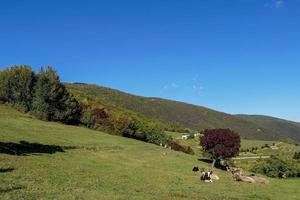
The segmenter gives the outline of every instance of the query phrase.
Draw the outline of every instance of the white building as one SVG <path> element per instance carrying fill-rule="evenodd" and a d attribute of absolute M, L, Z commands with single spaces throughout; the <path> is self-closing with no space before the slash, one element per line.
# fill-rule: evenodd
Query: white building
<path fill-rule="evenodd" d="M 195 133 L 194 136 L 195 138 L 200 136 L 200 133 Z"/>
<path fill-rule="evenodd" d="M 190 135 L 188 134 L 182 134 L 181 139 L 183 140 L 187 140 L 188 139 Z"/>

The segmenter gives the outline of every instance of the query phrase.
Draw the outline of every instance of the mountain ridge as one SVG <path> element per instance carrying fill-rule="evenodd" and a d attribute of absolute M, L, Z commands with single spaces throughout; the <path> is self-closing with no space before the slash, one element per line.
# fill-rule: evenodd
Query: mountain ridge
<path fill-rule="evenodd" d="M 240 133 L 242 137 L 249 139 L 272 140 L 282 140 L 300 143 L 300 123 L 263 115 L 246 115 L 242 114 L 234 115 L 218 111 L 201 106 L 179 101 L 160 98 L 161 97 L 145 97 L 117 90 L 107 87 L 99 86 L 95 84 L 73 83 L 64 83 L 70 92 L 82 102 L 87 103 L 91 103 L 103 106 L 109 106 L 113 108 L 124 109 L 137 113 L 147 118 L 152 119 L 159 120 L 165 123 L 168 123 L 195 130 L 200 130 L 208 128 L 230 128 Z"/>

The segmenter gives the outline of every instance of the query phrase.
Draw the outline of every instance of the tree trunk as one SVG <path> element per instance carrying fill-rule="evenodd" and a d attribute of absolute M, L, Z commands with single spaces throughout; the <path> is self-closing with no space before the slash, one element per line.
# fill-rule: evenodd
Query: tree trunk
<path fill-rule="evenodd" d="M 214 168 L 216 163 L 217 159 L 213 159 L 212 166 L 212 168 Z"/>

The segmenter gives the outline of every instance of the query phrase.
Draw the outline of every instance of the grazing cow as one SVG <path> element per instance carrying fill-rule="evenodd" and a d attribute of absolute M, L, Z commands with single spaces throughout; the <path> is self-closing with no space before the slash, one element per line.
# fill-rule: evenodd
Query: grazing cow
<path fill-rule="evenodd" d="M 195 174 L 196 173 L 200 171 L 198 166 L 194 166 L 192 170 Z"/>

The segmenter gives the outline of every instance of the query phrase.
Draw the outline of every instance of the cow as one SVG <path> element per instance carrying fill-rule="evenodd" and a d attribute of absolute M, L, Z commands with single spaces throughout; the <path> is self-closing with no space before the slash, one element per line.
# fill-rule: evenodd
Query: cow
<path fill-rule="evenodd" d="M 205 170 L 207 171 L 203 171 L 202 174 L 201 178 L 199 178 L 203 181 L 207 182 L 211 182 L 216 181 L 221 179 L 211 171 Z"/>
<path fill-rule="evenodd" d="M 234 179 L 237 181 L 245 182 L 250 183 L 258 183 L 267 184 L 270 182 L 266 179 L 261 177 L 259 177 L 254 174 L 249 175 L 251 176 L 247 176 L 242 174 L 242 170 L 239 168 L 233 168 L 230 170 L 232 174 Z"/>
<path fill-rule="evenodd" d="M 257 183 L 266 184 L 270 183 L 269 182 L 267 179 L 260 177 L 257 176 L 252 174 L 252 175 L 249 176 Z"/>
<path fill-rule="evenodd" d="M 285 173 L 281 171 L 279 171 L 278 176 L 278 177 L 282 179 L 286 179 L 287 177 Z"/>
<path fill-rule="evenodd" d="M 213 181 L 211 178 L 211 176 L 210 171 L 205 171 L 207 172 L 202 172 L 202 175 L 200 179 L 203 181 L 207 182 L 208 183 L 212 183 Z"/>
<path fill-rule="evenodd" d="M 214 171 L 210 171 L 210 177 L 213 181 L 217 180 L 221 180 L 220 179 L 217 175 L 212 172 Z"/>
<path fill-rule="evenodd" d="M 200 171 L 198 166 L 194 166 L 192 170 L 195 174 L 196 173 Z"/>

